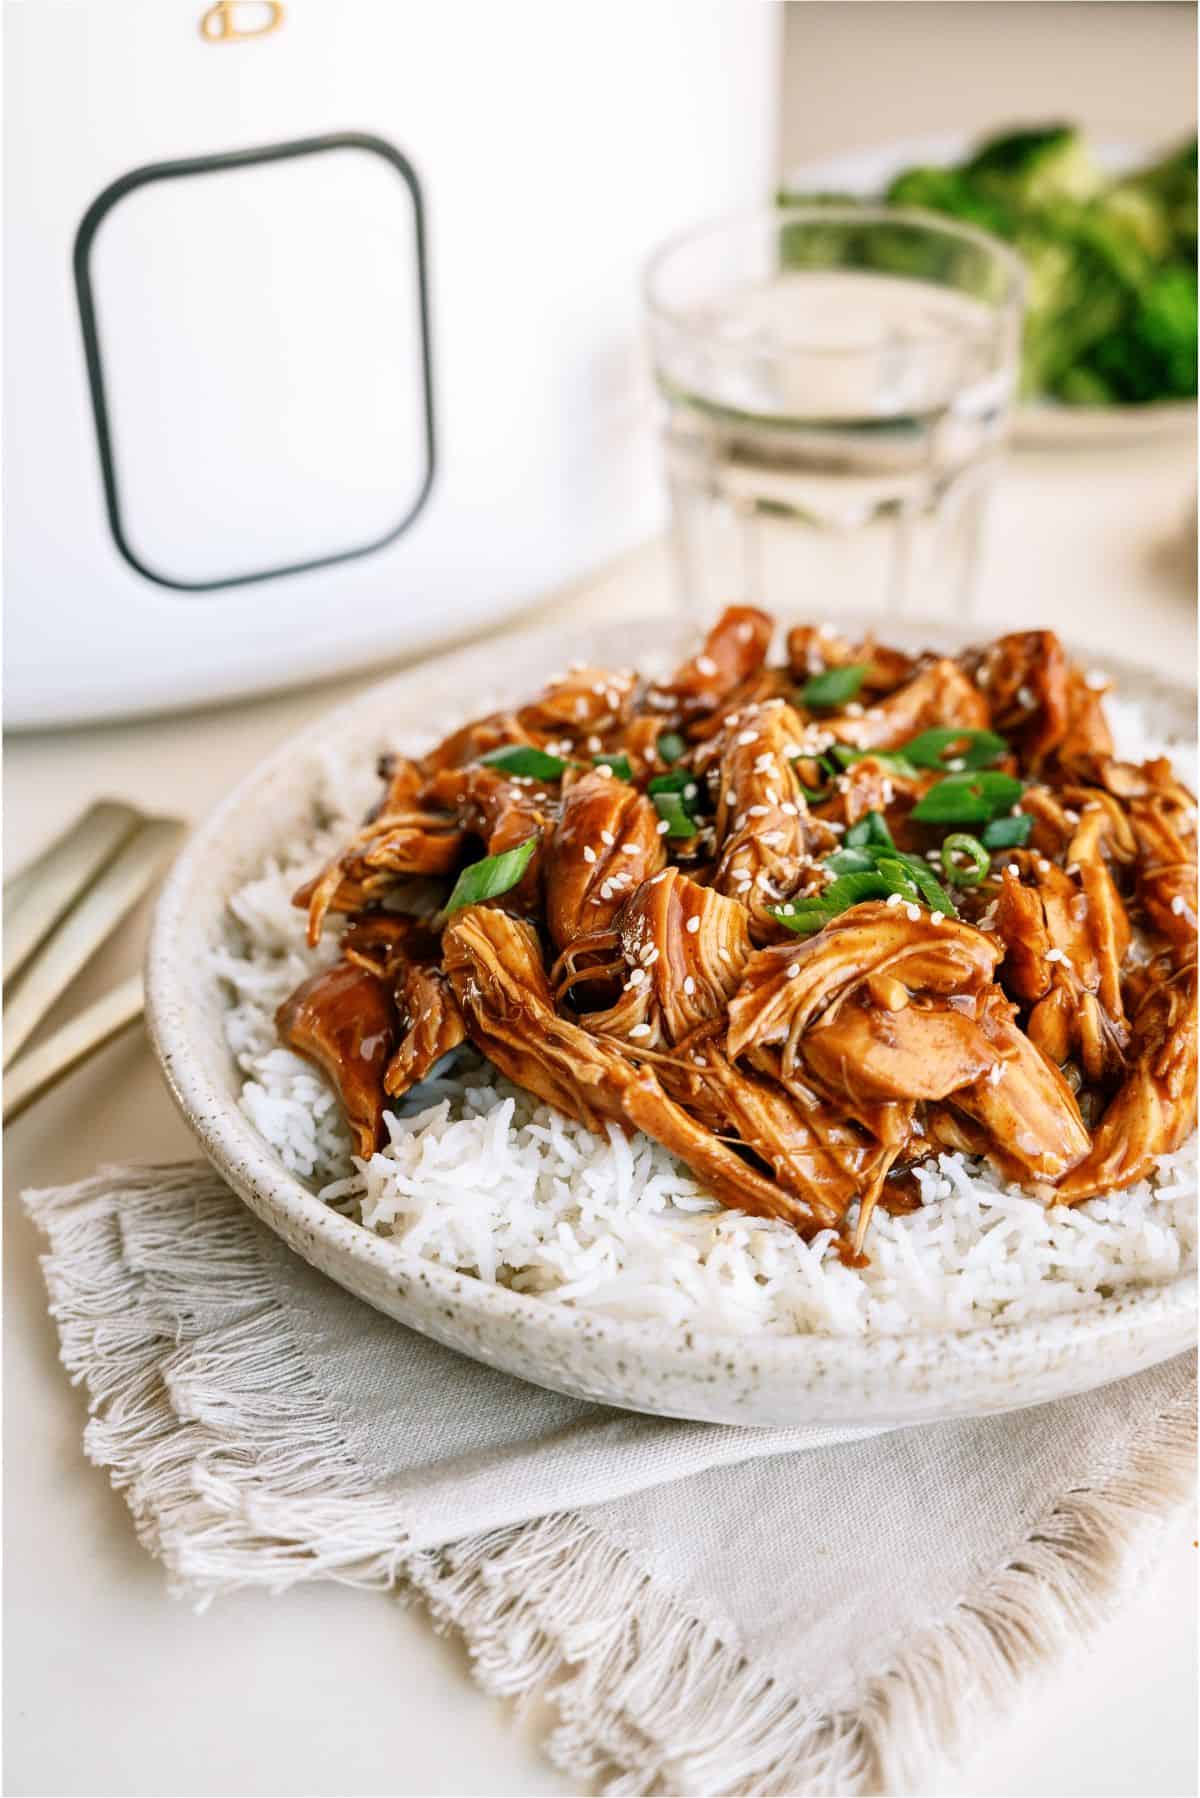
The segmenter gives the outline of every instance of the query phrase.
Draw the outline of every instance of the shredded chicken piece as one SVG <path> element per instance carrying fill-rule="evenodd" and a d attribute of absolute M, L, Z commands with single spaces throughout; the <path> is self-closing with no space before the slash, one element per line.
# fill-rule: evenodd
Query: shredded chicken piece
<path fill-rule="evenodd" d="M 617 975 L 622 985 L 612 1005 L 586 1013 L 581 1020 L 591 1032 L 634 1041 L 633 1032 L 647 1049 L 680 1043 L 702 1025 L 723 1015 L 752 951 L 745 908 L 712 889 L 700 886 L 672 866 L 645 883 L 623 905 L 612 930 L 579 937 L 553 970 L 560 997 L 582 979 L 595 981 L 598 968 Z"/>
<path fill-rule="evenodd" d="M 929 728 L 959 724 L 965 728 L 988 728 L 989 707 L 962 669 L 952 660 L 944 658 L 930 662 L 908 682 L 877 703 L 864 709 L 861 716 L 840 715 L 829 723 L 841 742 L 862 749 L 894 749 Z"/>
<path fill-rule="evenodd" d="M 444 962 L 474 1042 L 510 1078 L 595 1130 L 607 1119 L 644 1131 L 678 1155 L 722 1199 L 738 1208 L 787 1220 L 803 1233 L 812 1234 L 827 1221 L 763 1175 L 668 1097 L 650 1067 L 639 1067 L 608 1040 L 595 1037 L 557 1013 L 534 929 L 526 922 L 485 906 L 470 906 L 454 916 L 444 935 Z"/>
<path fill-rule="evenodd" d="M 665 851 L 658 830 L 658 815 L 651 801 L 633 787 L 610 776 L 590 771 L 571 785 L 562 802 L 561 815 L 547 849 L 545 864 L 545 907 L 547 928 L 556 946 L 564 949 L 575 937 L 606 928 L 629 897 L 647 878 L 665 865 Z"/>
<path fill-rule="evenodd" d="M 977 660 L 975 677 L 988 696 L 994 729 L 1019 744 L 1026 765 L 1036 771 L 1064 739 L 1071 715 L 1068 681 L 1068 663 L 1057 635 L 1050 631 L 1027 631 L 999 637 Z"/>
<path fill-rule="evenodd" d="M 729 1007 L 728 1049 L 735 1057 L 759 1046 L 782 1046 L 782 1069 L 787 1076 L 795 1072 L 803 1038 L 820 1019 L 831 1025 L 841 1009 L 872 977 L 891 976 L 911 995 L 974 997 L 990 984 L 1003 947 L 988 935 L 953 919 L 933 927 L 928 912 L 911 919 L 906 910 L 875 901 L 852 907 L 814 936 L 800 943 L 790 942 L 763 948 L 752 957 Z"/>
<path fill-rule="evenodd" d="M 380 1143 L 385 1099 L 383 1079 L 396 1037 L 397 1018 L 389 981 L 349 962 L 340 962 L 308 979 L 282 1003 L 275 1017 L 280 1038 L 288 1047 L 318 1065 L 336 1089 L 359 1156 L 370 1156 Z"/>
<path fill-rule="evenodd" d="M 766 613 L 745 605 L 728 607 L 706 638 L 701 650 L 677 670 L 670 681 L 652 686 L 646 698 L 650 709 L 660 714 L 672 714 L 686 720 L 699 713 L 709 713 L 729 703 L 734 692 L 759 672 L 766 658 L 774 631 L 774 620 Z"/>
<path fill-rule="evenodd" d="M 779 934 L 770 910 L 798 891 L 817 859 L 838 845 L 835 833 L 811 816 L 793 760 L 806 739 L 806 728 L 796 712 L 784 703 L 739 712 L 735 723 L 726 726 L 715 747 L 719 758 L 719 794 L 714 828 L 722 850 L 711 880 L 717 890 L 741 901 L 760 930 L 765 924 L 773 935 Z"/>
<path fill-rule="evenodd" d="M 1195 1126 L 1197 1095 L 1197 1035 L 1196 968 L 1194 959 L 1172 970 L 1168 959 L 1162 964 L 1133 1021 L 1133 1045 L 1128 1072 L 1100 1121 L 1086 1153 L 1056 1188 L 1055 1201 L 1072 1205 L 1100 1193 L 1119 1190 L 1147 1176 L 1158 1157 L 1177 1149 Z"/>

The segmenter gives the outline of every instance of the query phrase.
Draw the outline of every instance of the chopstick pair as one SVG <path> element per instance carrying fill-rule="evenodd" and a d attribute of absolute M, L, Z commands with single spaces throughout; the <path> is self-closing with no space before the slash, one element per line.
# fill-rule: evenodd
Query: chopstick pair
<path fill-rule="evenodd" d="M 3 1104 L 6 1123 L 85 1058 L 138 1018 L 143 1008 L 141 976 L 132 976 L 25 1055 L 20 1052 L 48 1011 L 113 930 L 143 896 L 185 832 L 178 819 L 153 818 L 122 802 L 99 801 L 4 887 L 3 1005 Z"/>

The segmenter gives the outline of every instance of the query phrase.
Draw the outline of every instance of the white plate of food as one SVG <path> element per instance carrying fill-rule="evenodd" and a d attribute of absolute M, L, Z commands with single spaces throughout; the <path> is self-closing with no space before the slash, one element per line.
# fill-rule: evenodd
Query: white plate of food
<path fill-rule="evenodd" d="M 783 187 L 790 200 L 809 195 L 840 195 L 876 200 L 886 196 L 897 178 L 909 173 L 916 181 L 903 203 L 944 209 L 934 183 L 925 195 L 920 184 L 926 172 L 959 173 L 982 143 L 964 132 L 916 136 L 809 162 L 791 171 Z M 1028 395 L 1015 411 L 1013 430 L 1019 444 L 1072 447 L 1116 445 L 1196 434 L 1196 400 L 1161 396 L 1148 403 L 1065 403 L 1049 394 Z M 1088 142 L 1081 133 L 1057 128 L 1062 143 L 1049 145 L 1051 155 L 1062 160 L 1056 183 L 1065 194 L 1091 195 L 1094 181 L 1101 180 L 1111 193 L 1173 150 L 1111 139 Z M 1031 269 L 1027 314 L 1037 312 L 1043 323 L 1039 340 L 1049 361 L 1056 360 L 1052 338 L 1061 330 L 1054 315 L 1056 283 L 1064 290 L 1081 272 L 1070 267 L 1071 243 L 1055 244 L 1052 208 L 1038 224 L 1040 266 Z M 1168 247 L 1160 240 L 1167 226 L 1156 197 L 1122 186 L 1116 223 L 1122 233 L 1130 233 L 1128 273 L 1132 282 L 1138 255 L 1146 255 L 1146 273 Z M 989 220 L 983 195 L 980 211 L 950 212 L 999 235 L 1010 236 L 1001 219 Z M 1096 318 L 1111 304 L 1110 329 L 1124 329 L 1119 296 L 1103 293 L 1095 295 Z M 1125 279 L 1122 243 L 1113 246 L 1120 279 Z M 1072 305 L 1087 305 L 1087 293 L 1075 293 Z M 1183 259 L 1191 267 L 1195 250 L 1189 249 Z M 1194 177 L 1191 227 L 1194 238 Z M 1189 338 L 1196 336 L 1193 316 Z"/>
<path fill-rule="evenodd" d="M 957 661 L 964 639 L 909 623 L 864 648 L 801 629 L 763 661 L 772 621 L 742 609 L 704 646 L 677 620 L 503 639 L 405 672 L 321 720 L 251 773 L 191 840 L 160 896 L 147 959 L 148 1024 L 169 1086 L 207 1155 L 256 1214 L 313 1265 L 397 1320 L 506 1371 L 578 1396 L 662 1414 L 746 1424 L 817 1422 L 866 1427 L 1009 1409 L 1104 1383 L 1183 1350 L 1194 1338 L 1194 814 L 1167 761 L 1190 753 L 1192 697 L 1126 668 L 1112 709 L 1121 761 L 1108 755 L 1094 670 L 1073 670 L 1048 634 L 1028 633 Z"/>

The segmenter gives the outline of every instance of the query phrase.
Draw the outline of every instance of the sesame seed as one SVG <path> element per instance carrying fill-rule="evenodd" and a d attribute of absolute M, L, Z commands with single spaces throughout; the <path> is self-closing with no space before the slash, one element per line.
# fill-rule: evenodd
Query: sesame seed
<path fill-rule="evenodd" d="M 1004 1073 L 1004 1064 L 997 1061 L 989 1071 L 987 1078 L 990 1084 L 997 1085 L 1003 1077 Z"/>
<path fill-rule="evenodd" d="M 685 927 L 688 933 L 693 934 L 697 934 L 700 929 L 700 919 L 697 915 L 688 919 Z"/>
<path fill-rule="evenodd" d="M 922 1137 L 926 1134 L 925 1129 L 922 1123 L 914 1117 L 911 1124 L 912 1133 L 917 1136 Z"/>
<path fill-rule="evenodd" d="M 615 837 L 613 831 L 603 828 L 600 832 L 601 841 L 607 846 L 612 847 L 615 843 Z"/>
<path fill-rule="evenodd" d="M 611 880 L 607 880 L 601 885 L 600 892 L 601 898 L 607 900 L 611 898 L 613 893 L 613 886 Z"/>
<path fill-rule="evenodd" d="M 1064 811 L 1064 817 L 1070 824 L 1074 825 L 1080 823 L 1080 815 L 1078 811 L 1067 808 Z M 1014 807 L 1013 815 L 1020 815 Z"/>
<path fill-rule="evenodd" d="M 632 855 L 640 852 L 640 844 L 631 841 L 620 844 L 620 852 L 624 854 Z"/>
<path fill-rule="evenodd" d="M 659 959 L 660 951 L 656 945 L 652 944 L 643 952 L 642 959 L 647 966 L 651 965 Z"/>
<path fill-rule="evenodd" d="M 761 836 L 761 841 L 769 847 L 773 847 L 777 846 L 785 841 L 786 835 L 784 831 L 776 829 L 765 833 Z"/>
<path fill-rule="evenodd" d="M 1046 963 L 1058 963 L 1065 962 L 1067 958 L 1064 952 L 1059 948 L 1052 948 L 1046 951 L 1045 957 Z"/>
<path fill-rule="evenodd" d="M 598 752 L 602 750 L 603 745 L 601 737 L 597 735 L 589 735 L 586 740 L 586 746 L 589 751 L 594 752 Z"/>
<path fill-rule="evenodd" d="M 769 815 L 769 807 L 761 804 L 756 804 L 748 808 L 747 817 L 760 817 Z"/>
<path fill-rule="evenodd" d="M 589 845 L 585 845 L 582 852 L 584 860 L 590 864 L 594 864 L 597 859 L 596 850 Z"/>
<path fill-rule="evenodd" d="M 598 696 L 605 696 L 606 688 L 604 681 L 600 681 L 592 684 L 591 691 Z"/>
<path fill-rule="evenodd" d="M 596 765 L 595 772 L 599 775 L 607 777 L 611 777 L 613 773 L 613 769 L 610 765 L 602 763 Z"/>
<path fill-rule="evenodd" d="M 639 1023 L 631 1028 L 629 1034 L 631 1038 L 642 1038 L 651 1035 L 651 1026 L 647 1023 Z"/>
<path fill-rule="evenodd" d="M 779 908 L 782 914 L 789 916 L 794 915 L 795 911 L 795 905 L 791 902 L 787 902 Z"/>
<path fill-rule="evenodd" d="M 864 708 L 861 702 L 855 701 L 850 701 L 844 708 L 846 715 L 854 717 L 861 717 L 864 713 Z"/>
<path fill-rule="evenodd" d="M 694 799 L 698 794 L 698 785 L 694 782 L 688 782 L 683 789 L 683 797 L 689 800 Z"/>
<path fill-rule="evenodd" d="M 692 1060 L 694 1065 L 702 1068 L 706 1068 L 708 1064 L 705 1058 L 697 1054 L 693 1054 Z"/>
<path fill-rule="evenodd" d="M 1186 909 L 1186 902 L 1183 896 L 1177 895 L 1171 899 L 1170 909 L 1173 914 L 1179 916 L 1183 915 Z"/>
<path fill-rule="evenodd" d="M 937 911 L 931 911 L 930 916 L 930 921 L 933 925 L 937 926 L 941 925 L 944 921 L 945 914 Z"/>
<path fill-rule="evenodd" d="M 786 978 L 791 979 L 799 975 L 801 968 L 801 964 L 797 962 L 790 963 L 786 970 Z"/>
<path fill-rule="evenodd" d="M 903 896 L 899 893 L 892 893 L 887 899 L 885 903 L 890 908 L 894 908 L 900 905 L 903 901 Z"/>
<path fill-rule="evenodd" d="M 913 922 L 919 921 L 921 915 L 920 906 L 911 903 L 905 906 L 907 919 Z"/>
<path fill-rule="evenodd" d="M 644 969 L 639 967 L 632 970 L 630 974 L 628 984 L 635 987 L 645 982 L 648 977 Z"/>
<path fill-rule="evenodd" d="M 669 829 L 669 821 L 666 819 L 661 819 L 656 826 L 657 833 L 660 835 L 665 835 Z"/>
<path fill-rule="evenodd" d="M 757 731 L 747 729 L 741 732 L 736 739 L 736 745 L 740 747 L 751 745 L 759 740 Z"/>
<path fill-rule="evenodd" d="M 755 879 L 755 884 L 761 889 L 769 889 L 771 885 L 770 876 L 766 870 L 760 870 Z"/>
<path fill-rule="evenodd" d="M 773 788 L 766 788 L 766 797 L 772 806 L 778 806 L 779 800 L 777 791 Z"/>
<path fill-rule="evenodd" d="M 780 810 L 786 815 L 794 817 L 799 817 L 799 809 L 797 805 L 791 801 L 787 801 L 781 805 Z"/>
<path fill-rule="evenodd" d="M 1018 688 L 1017 697 L 1019 704 L 1026 708 L 1033 708 L 1037 702 L 1034 693 L 1026 684 Z"/>
<path fill-rule="evenodd" d="M 693 976 L 688 975 L 683 982 L 683 990 L 686 995 L 691 996 L 696 991 L 696 982 Z"/>
<path fill-rule="evenodd" d="M 700 674 L 707 678 L 714 677 L 718 672 L 716 663 L 707 654 L 696 657 L 695 666 Z"/>
<path fill-rule="evenodd" d="M 743 622 L 737 628 L 736 635 L 739 641 L 744 642 L 749 642 L 753 636 L 753 626 L 748 622 Z"/>
<path fill-rule="evenodd" d="M 1011 863 L 1006 866 L 1005 873 L 1015 878 L 1019 878 L 1020 874 L 1020 868 L 1016 863 Z"/>

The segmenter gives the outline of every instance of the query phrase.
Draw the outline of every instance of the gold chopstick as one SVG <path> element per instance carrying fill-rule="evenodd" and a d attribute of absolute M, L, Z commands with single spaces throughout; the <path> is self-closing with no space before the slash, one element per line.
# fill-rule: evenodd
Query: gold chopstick
<path fill-rule="evenodd" d="M 134 975 L 89 1007 L 18 1061 L 3 1079 L 4 1124 L 8 1124 L 56 1081 L 135 1021 L 144 1010 L 141 975 Z"/>
<path fill-rule="evenodd" d="M 4 884 L 4 933 L 2 975 L 6 984 L 53 928 L 92 879 L 136 831 L 143 817 L 136 809 L 119 801 L 97 801 L 37 859 Z"/>
<path fill-rule="evenodd" d="M 8 1067 L 43 1017 L 105 939 L 148 889 L 169 851 L 175 847 L 185 827 L 178 820 L 144 818 L 135 813 L 136 826 L 33 955 L 3 1010 L 3 1067 Z M 64 880 L 59 862 L 55 864 L 58 893 Z M 25 895 L 23 910 L 34 904 L 34 895 Z"/>

